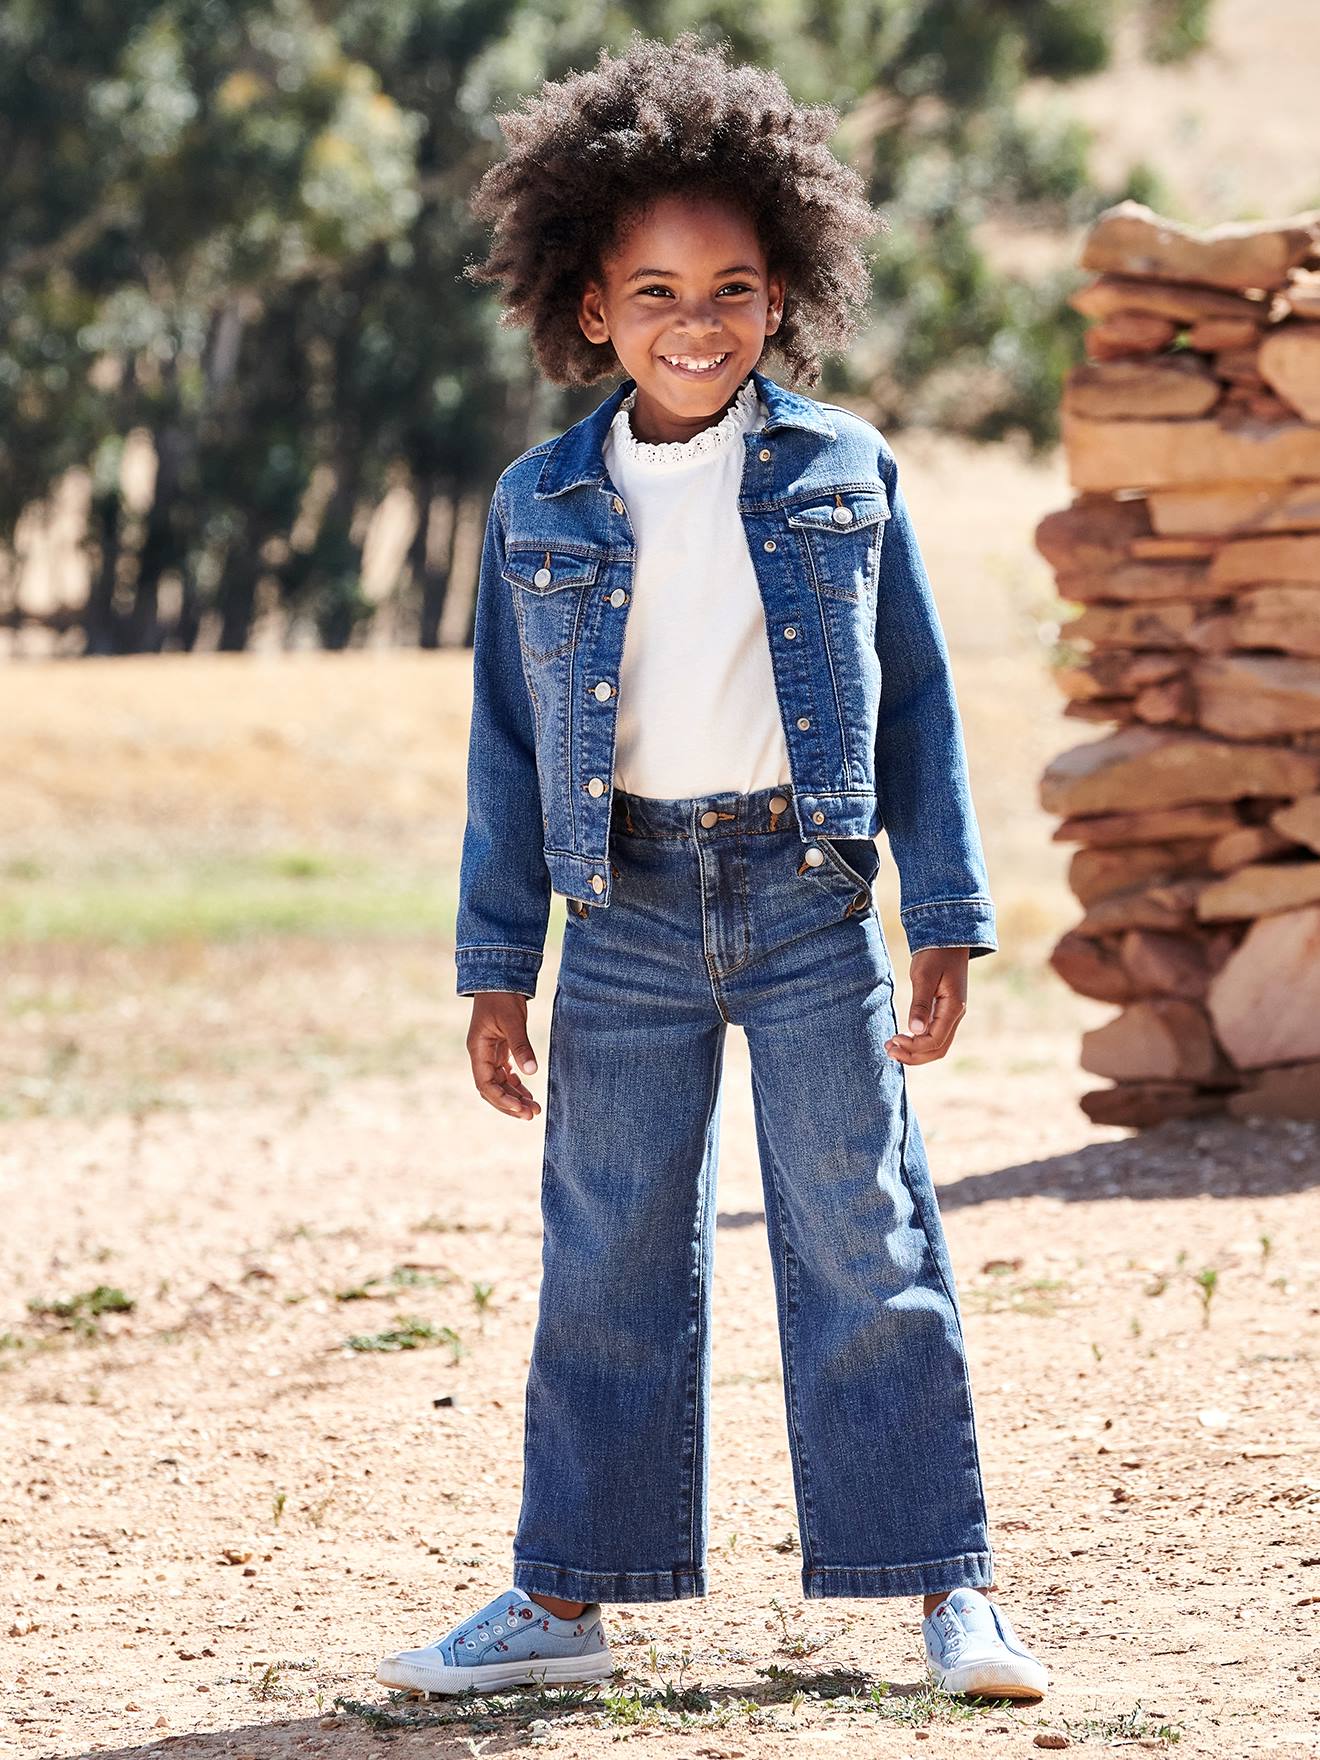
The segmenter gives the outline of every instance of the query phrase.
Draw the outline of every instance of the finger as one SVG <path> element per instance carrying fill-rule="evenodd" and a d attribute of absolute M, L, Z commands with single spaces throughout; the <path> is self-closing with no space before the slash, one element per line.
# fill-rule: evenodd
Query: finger
<path fill-rule="evenodd" d="M 469 1047 L 474 1081 L 481 1096 L 502 1111 L 531 1116 L 540 1109 L 533 1096 L 509 1066 L 507 1040 L 499 1033 L 480 1033 Z"/>

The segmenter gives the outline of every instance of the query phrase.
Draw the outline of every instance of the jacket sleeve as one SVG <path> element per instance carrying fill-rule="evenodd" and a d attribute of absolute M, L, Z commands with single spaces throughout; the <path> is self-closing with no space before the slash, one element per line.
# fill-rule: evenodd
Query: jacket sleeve
<path fill-rule="evenodd" d="M 972 958 L 998 950 L 996 926 L 981 838 L 971 795 L 963 733 L 944 632 L 899 480 L 896 459 L 882 453 L 881 473 L 886 483 L 891 512 L 882 535 L 876 637 L 882 680 L 874 767 L 880 814 L 900 879 L 900 914 L 910 953 L 934 946 L 968 946 Z"/>
<path fill-rule="evenodd" d="M 477 589 L 472 656 L 472 706 L 467 764 L 467 814 L 461 854 L 455 932 L 458 995 L 468 996 L 482 990 L 535 994 L 548 922 L 551 887 L 543 852 L 543 818 L 535 748 L 535 723 L 523 668 L 511 589 L 503 578 L 505 530 L 497 487 L 488 514 Z"/>

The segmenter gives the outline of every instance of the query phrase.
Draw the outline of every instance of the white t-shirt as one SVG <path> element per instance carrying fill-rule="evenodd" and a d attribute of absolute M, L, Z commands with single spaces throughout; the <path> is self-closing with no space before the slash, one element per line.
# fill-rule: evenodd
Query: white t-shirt
<path fill-rule="evenodd" d="M 635 391 L 619 406 L 603 445 L 605 464 L 627 507 L 638 551 L 619 676 L 614 785 L 649 797 L 680 798 L 725 791 L 746 792 L 787 783 L 791 774 L 775 687 L 763 606 L 737 505 L 745 452 L 743 435 L 768 417 L 750 376 L 719 421 L 683 442 L 642 443 L 633 433 L 630 414 Z"/>

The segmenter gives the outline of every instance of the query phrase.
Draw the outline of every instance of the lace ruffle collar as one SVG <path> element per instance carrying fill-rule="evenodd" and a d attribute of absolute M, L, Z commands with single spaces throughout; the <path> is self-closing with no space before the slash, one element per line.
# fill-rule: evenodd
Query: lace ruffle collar
<path fill-rule="evenodd" d="M 650 443 L 639 440 L 633 432 L 630 413 L 635 403 L 636 388 L 629 392 L 618 408 L 611 425 L 614 440 L 626 457 L 637 464 L 656 467 L 682 466 L 716 452 L 753 425 L 758 415 L 759 397 L 754 380 L 749 375 L 720 420 L 684 441 Z"/>

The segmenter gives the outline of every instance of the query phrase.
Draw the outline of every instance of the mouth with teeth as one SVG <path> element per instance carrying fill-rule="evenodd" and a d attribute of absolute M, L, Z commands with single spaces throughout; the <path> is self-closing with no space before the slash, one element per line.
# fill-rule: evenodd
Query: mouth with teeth
<path fill-rule="evenodd" d="M 678 355 L 663 355 L 659 357 L 668 368 L 683 377 L 698 380 L 707 379 L 715 377 L 731 357 L 731 350 L 710 356 Z"/>

